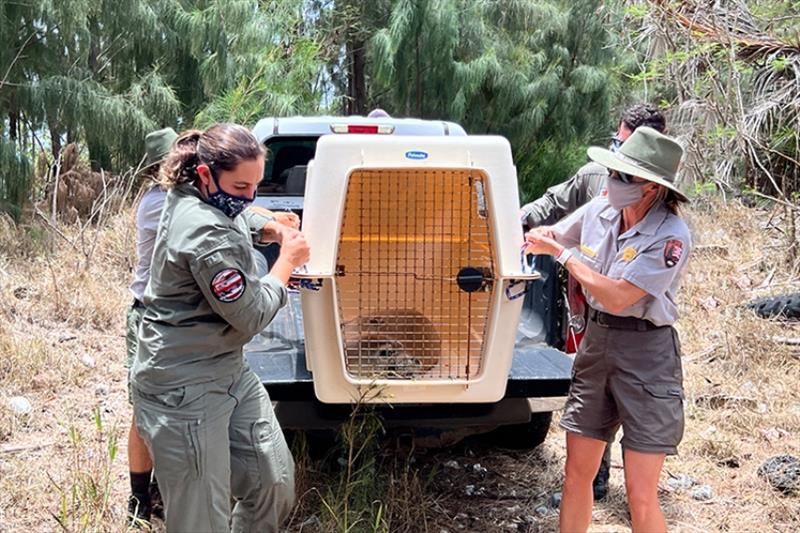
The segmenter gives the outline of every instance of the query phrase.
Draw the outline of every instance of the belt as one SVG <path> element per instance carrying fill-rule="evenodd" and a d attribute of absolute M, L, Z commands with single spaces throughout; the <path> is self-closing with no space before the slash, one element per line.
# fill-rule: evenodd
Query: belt
<path fill-rule="evenodd" d="M 631 317 L 622 317 L 591 309 L 589 315 L 591 320 L 603 327 L 614 329 L 637 331 L 649 331 L 669 326 L 658 326 L 647 320 Z"/>
<path fill-rule="evenodd" d="M 134 297 L 133 302 L 131 307 L 134 309 L 137 309 L 144 308 L 144 307 L 143 303 L 139 300 L 135 298 Z"/>

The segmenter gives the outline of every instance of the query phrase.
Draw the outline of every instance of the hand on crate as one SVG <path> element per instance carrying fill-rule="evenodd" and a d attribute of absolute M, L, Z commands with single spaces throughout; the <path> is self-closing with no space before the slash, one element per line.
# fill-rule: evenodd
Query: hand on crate
<path fill-rule="evenodd" d="M 526 248 L 526 252 L 530 254 L 558 255 L 562 248 L 555 240 L 555 235 L 550 227 L 539 227 L 531 230 L 525 233 Z"/>
<path fill-rule="evenodd" d="M 280 258 L 284 258 L 295 268 L 300 267 L 306 264 L 310 258 L 310 249 L 305 237 L 300 231 L 289 229 L 284 236 L 281 246 Z"/>
<path fill-rule="evenodd" d="M 292 238 L 300 233 L 298 226 L 281 223 L 277 218 L 266 223 L 262 228 L 260 242 L 265 243 L 274 243 L 281 244 L 285 241 Z"/>
<path fill-rule="evenodd" d="M 278 212 L 273 212 L 272 216 L 276 219 L 274 220 L 282 225 L 292 229 L 299 230 L 300 228 L 300 220 L 299 216 L 294 213 L 290 211 L 280 211 Z"/>

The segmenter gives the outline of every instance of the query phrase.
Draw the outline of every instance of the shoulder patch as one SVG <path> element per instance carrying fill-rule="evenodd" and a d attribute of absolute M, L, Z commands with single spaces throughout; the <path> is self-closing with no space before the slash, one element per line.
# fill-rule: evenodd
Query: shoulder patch
<path fill-rule="evenodd" d="M 244 292 L 246 284 L 245 278 L 243 274 L 240 270 L 231 268 L 226 268 L 215 274 L 211 281 L 211 291 L 218 300 L 224 303 L 230 303 L 239 299 Z"/>
<path fill-rule="evenodd" d="M 678 264 L 683 254 L 684 245 L 681 240 L 671 239 L 665 243 L 664 252 L 664 262 L 666 267 L 671 268 Z"/>

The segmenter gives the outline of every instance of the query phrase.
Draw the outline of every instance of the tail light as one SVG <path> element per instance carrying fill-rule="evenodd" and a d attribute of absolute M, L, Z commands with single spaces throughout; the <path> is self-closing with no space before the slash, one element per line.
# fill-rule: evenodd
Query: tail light
<path fill-rule="evenodd" d="M 395 128 L 391 125 L 363 124 L 331 124 L 330 128 L 333 133 L 340 134 L 392 134 Z"/>
<path fill-rule="evenodd" d="M 576 353 L 585 332 L 588 315 L 588 306 L 584 297 L 581 286 L 572 276 L 568 276 L 565 298 L 567 304 L 565 326 L 565 351 L 568 353 Z"/>

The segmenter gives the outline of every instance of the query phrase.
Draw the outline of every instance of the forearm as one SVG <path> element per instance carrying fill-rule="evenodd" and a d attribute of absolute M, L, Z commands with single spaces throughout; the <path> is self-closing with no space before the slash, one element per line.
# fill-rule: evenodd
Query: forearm
<path fill-rule="evenodd" d="M 548 191 L 539 199 L 524 206 L 523 210 L 526 214 L 524 218 L 523 224 L 530 228 L 551 224 L 561 218 L 560 212 L 554 202 L 552 197 Z"/>
<path fill-rule="evenodd" d="M 279 256 L 275 263 L 273 265 L 270 271 L 270 274 L 281 281 L 285 285 L 287 284 L 294 268 L 291 262 L 283 256 Z"/>
<path fill-rule="evenodd" d="M 273 243 L 279 243 L 281 239 L 281 234 L 282 228 L 279 222 L 273 220 L 266 223 L 262 228 L 259 233 L 257 242 L 262 244 Z"/>
<path fill-rule="evenodd" d="M 619 314 L 642 298 L 645 292 L 627 281 L 622 279 L 613 279 L 595 271 L 575 257 L 571 255 L 564 265 L 571 275 L 611 314 Z"/>
<path fill-rule="evenodd" d="M 275 242 L 274 229 L 271 233 L 264 227 L 269 224 L 270 228 L 274 228 L 277 224 L 274 217 L 270 211 L 256 206 L 251 206 L 242 213 L 242 217 L 244 218 L 249 230 L 253 244 Z"/>
<path fill-rule="evenodd" d="M 525 220 L 530 227 L 534 227 L 553 224 L 573 212 L 588 201 L 584 190 L 586 186 L 580 174 L 576 174 L 565 181 L 549 187 L 541 198 L 525 206 L 528 212 Z"/>

